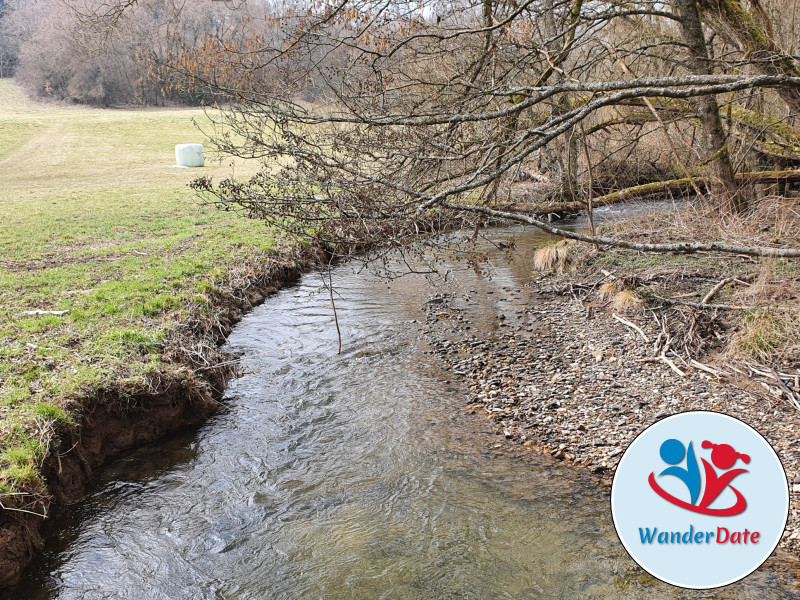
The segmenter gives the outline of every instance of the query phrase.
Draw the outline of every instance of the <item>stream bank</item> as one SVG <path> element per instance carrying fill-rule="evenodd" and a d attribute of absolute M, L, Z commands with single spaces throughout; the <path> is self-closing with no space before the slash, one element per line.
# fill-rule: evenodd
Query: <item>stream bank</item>
<path fill-rule="evenodd" d="M 41 514 L 50 514 L 82 500 L 92 477 L 112 458 L 187 428 L 196 428 L 224 406 L 220 402 L 228 381 L 235 373 L 227 354 L 218 348 L 243 315 L 264 301 L 267 296 L 295 282 L 322 259 L 323 253 L 308 246 L 301 248 L 284 248 L 266 255 L 252 257 L 250 262 L 242 265 L 209 296 L 207 313 L 191 315 L 176 331 L 164 349 L 168 367 L 153 376 L 150 381 L 133 383 L 121 381 L 77 402 L 78 426 L 64 426 L 53 432 L 53 440 L 41 469 L 47 488 L 39 491 L 32 502 L 3 503 L 9 508 L 0 511 L 0 588 L 11 586 L 20 579 L 25 568 L 42 549 L 43 541 L 40 531 L 44 521 Z"/>
<path fill-rule="evenodd" d="M 527 285 L 503 288 L 493 328 L 474 328 L 474 295 L 442 295 L 426 306 L 430 352 L 455 377 L 468 383 L 467 408 L 494 421 L 495 434 L 597 474 L 608 485 L 625 449 L 641 431 L 662 418 L 682 411 L 705 410 L 727 413 L 751 425 L 770 442 L 783 463 L 790 489 L 790 515 L 780 547 L 795 558 L 800 557 L 800 411 L 792 400 L 797 396 L 792 381 L 781 387 L 768 373 L 800 373 L 793 330 L 765 363 L 758 366 L 754 357 L 735 351 L 753 336 L 751 322 L 778 314 L 776 299 L 791 306 L 800 288 L 800 273 L 795 265 L 724 256 L 649 255 L 610 250 L 597 254 L 585 246 L 571 249 L 561 272 L 535 273 Z M 616 235 L 648 239 L 648 227 L 635 219 L 617 228 Z M 760 305 L 748 311 L 714 308 L 743 304 Z M 686 304 L 669 304 L 660 300 L 668 295 Z M 696 306 L 712 291 L 707 306 Z"/>
<path fill-rule="evenodd" d="M 483 263 L 455 257 L 445 263 L 446 281 L 414 274 L 389 282 L 347 263 L 332 269 L 343 347 L 339 354 L 325 271 L 309 273 L 295 286 L 280 291 L 244 317 L 223 347 L 239 358 L 242 372 L 227 385 L 225 407 L 199 429 L 147 446 L 113 461 L 92 480 L 87 499 L 74 506 L 56 531 L 49 531 L 46 551 L 27 572 L 23 582 L 0 598 L 70 600 L 168 598 L 386 598 L 430 600 L 440 598 L 670 598 L 705 597 L 673 588 L 643 573 L 619 544 L 609 515 L 607 490 L 594 475 L 493 434 L 486 420 L 463 409 L 466 382 L 429 360 L 427 322 L 447 309 L 445 298 L 469 304 L 472 314 L 447 321 L 456 334 L 497 336 L 529 300 L 517 292 L 529 281 L 531 251 L 548 239 L 533 230 L 491 231 Z M 786 599 L 800 596 L 800 576 L 788 566 L 772 560 L 755 575 L 715 593 L 717 598 Z M 507 250 L 509 238 L 517 239 L 513 253 Z"/>
<path fill-rule="evenodd" d="M 563 330 L 555 340 L 542 340 L 543 331 L 558 331 L 557 320 L 581 322 L 573 298 L 530 286 L 531 252 L 549 238 L 529 229 L 487 231 L 485 261 L 453 260 L 446 265 L 447 281 L 432 283 L 419 274 L 390 283 L 342 264 L 332 272 L 345 348 L 339 355 L 324 273 L 310 273 L 245 316 L 223 349 L 240 357 L 242 371 L 227 387 L 224 406 L 204 427 L 128 454 L 95 473 L 86 499 L 73 507 L 58 528 L 49 528 L 47 550 L 5 598 L 200 597 L 355 597 L 359 598 L 518 597 L 687 597 L 642 573 L 621 549 L 610 522 L 607 492 L 595 473 L 583 472 L 555 459 L 579 456 L 553 442 L 570 433 L 571 419 L 556 421 L 551 412 L 568 413 L 577 389 L 562 373 L 584 349 L 574 338 L 595 342 L 604 330 Z M 800 592 L 796 562 L 769 562 L 759 573 L 721 592 L 720 598 L 793 598 Z M 612 467 L 620 443 L 589 409 L 583 417 L 608 455 L 583 453 L 583 462 L 601 474 Z M 493 434 L 484 419 L 463 410 L 463 398 L 481 395 L 496 402 L 500 436 Z M 597 406 L 621 388 L 602 367 L 581 390 Z M 596 362 L 601 367 L 634 350 L 623 328 Z M 546 376 L 508 399 L 519 365 Z M 544 427 L 537 429 L 516 426 L 522 413 L 541 414 Z M 470 387 L 468 366 L 453 361 L 459 351 L 481 372 Z M 623 417 L 634 404 L 622 402 L 607 415 Z M 554 451 L 552 456 L 526 451 L 520 443 Z M 426 349 L 439 352 L 444 370 L 431 361 Z M 626 421 L 632 431 L 644 419 L 639 412 Z M 563 382 L 564 388 L 554 400 L 547 391 Z M 578 424 L 567 438 L 587 437 Z M 549 398 L 549 407 L 529 404 Z"/>

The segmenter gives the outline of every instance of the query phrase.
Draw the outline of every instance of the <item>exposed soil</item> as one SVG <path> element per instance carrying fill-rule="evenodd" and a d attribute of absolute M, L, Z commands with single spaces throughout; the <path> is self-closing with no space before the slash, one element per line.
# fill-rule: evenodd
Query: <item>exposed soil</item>
<path fill-rule="evenodd" d="M 496 422 L 497 433 L 510 441 L 541 450 L 593 471 L 609 482 L 624 449 L 645 426 L 676 412 L 694 409 L 722 411 L 742 419 L 764 434 L 782 458 L 790 482 L 792 514 L 782 544 L 796 555 L 800 554 L 800 514 L 796 505 L 800 492 L 800 450 L 796 443 L 800 412 L 779 396 L 765 392 L 751 381 L 719 377 L 678 362 L 682 377 L 662 361 L 654 361 L 653 341 L 662 333 L 648 314 L 619 310 L 648 336 L 647 342 L 634 330 L 611 317 L 611 311 L 574 288 L 569 278 L 546 279 L 519 290 L 507 290 L 515 306 L 500 319 L 495 333 L 481 333 L 467 325 L 476 316 L 446 295 L 426 304 L 431 350 L 445 367 L 469 382 L 471 392 L 465 403 L 474 411 L 483 411 Z M 246 311 L 263 300 L 265 296 L 293 282 L 321 258 L 320 253 L 309 248 L 294 254 L 280 251 L 233 270 L 228 284 L 212 297 L 212 316 L 193 315 L 171 338 L 164 357 L 173 368 L 142 389 L 112 388 L 84 401 L 80 428 L 60 433 L 43 468 L 50 497 L 35 512 L 80 500 L 90 476 L 109 458 L 185 427 L 197 426 L 220 407 L 217 400 L 233 371 L 218 346 Z M 41 546 L 40 516 L 0 509 L 0 586 L 13 584 Z M 649 280 L 618 278 L 624 286 L 657 283 L 670 286 L 695 303 L 719 277 L 719 273 L 695 273 L 688 278 L 686 268 L 655 273 Z M 720 349 L 713 336 L 732 324 L 715 312 L 710 319 L 699 317 L 689 329 L 684 353 L 700 359 Z M 688 280 L 688 287 L 674 287 Z"/>
<path fill-rule="evenodd" d="M 30 511 L 0 510 L 0 587 L 6 587 L 18 581 L 25 567 L 41 549 L 43 541 L 38 528 L 44 520 L 37 513 L 45 513 L 60 505 L 70 504 L 83 498 L 87 482 L 95 471 L 111 458 L 184 428 L 198 426 L 222 406 L 218 401 L 234 369 L 226 362 L 228 358 L 218 347 L 247 310 L 262 302 L 266 296 L 294 282 L 321 259 L 321 253 L 313 247 L 295 251 L 280 250 L 268 256 L 254 257 L 253 261 L 231 272 L 228 283 L 212 299 L 212 318 L 195 315 L 171 338 L 164 353 L 169 368 L 138 389 L 131 389 L 123 383 L 82 400 L 78 428 L 59 431 L 41 470 L 48 486 L 47 497 L 38 498 L 30 504 L 16 506 Z"/>

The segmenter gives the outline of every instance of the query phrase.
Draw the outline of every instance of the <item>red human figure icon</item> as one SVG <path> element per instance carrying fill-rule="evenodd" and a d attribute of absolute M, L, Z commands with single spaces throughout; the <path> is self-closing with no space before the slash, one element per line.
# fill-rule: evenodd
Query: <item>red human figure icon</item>
<path fill-rule="evenodd" d="M 730 483 L 737 476 L 748 471 L 744 469 L 733 469 L 718 476 L 715 470 L 705 459 L 701 459 L 705 472 L 705 490 L 699 506 L 703 508 L 708 507 Z M 728 469 L 734 465 L 739 458 L 747 465 L 750 461 L 750 457 L 745 454 L 738 453 L 728 444 L 714 444 L 709 441 L 703 441 L 701 447 L 705 449 L 712 448 L 711 458 L 713 465 L 722 470 Z M 741 508 L 736 514 L 743 511 L 746 506 L 745 500 L 739 491 L 731 486 L 731 490 L 736 494 L 737 502 L 734 508 L 738 508 L 742 504 Z"/>

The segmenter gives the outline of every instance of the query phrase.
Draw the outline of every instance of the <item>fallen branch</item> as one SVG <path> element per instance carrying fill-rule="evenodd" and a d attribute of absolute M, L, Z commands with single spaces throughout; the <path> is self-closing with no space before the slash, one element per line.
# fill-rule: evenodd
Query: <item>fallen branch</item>
<path fill-rule="evenodd" d="M 728 284 L 732 282 L 737 278 L 733 277 L 729 277 L 722 280 L 713 287 L 703 298 L 700 302 L 701 305 L 705 305 L 724 287 Z"/>
<path fill-rule="evenodd" d="M 24 316 L 32 316 L 47 315 L 62 316 L 67 314 L 71 311 L 67 310 L 50 311 L 46 310 L 34 310 L 30 311 L 25 311 L 21 314 Z"/>
<path fill-rule="evenodd" d="M 700 251 L 710 251 L 728 254 L 738 254 L 748 256 L 794 258 L 800 258 L 800 249 L 792 248 L 752 247 L 742 246 L 720 242 L 686 242 L 647 244 L 634 242 L 601 236 L 586 235 L 552 226 L 534 217 L 528 215 L 497 210 L 487 206 L 452 202 L 442 200 L 438 202 L 442 207 L 460 211 L 480 213 L 490 217 L 510 220 L 528 224 L 559 237 L 590 243 L 656 253 L 694 253 Z"/>
<path fill-rule="evenodd" d="M 722 377 L 728 375 L 724 371 L 720 371 L 704 364 L 694 359 L 690 359 L 690 364 L 694 367 L 717 377 Z"/>
<path fill-rule="evenodd" d="M 743 279 L 749 279 L 753 277 L 752 275 L 748 275 L 741 278 L 735 276 L 729 277 L 722 280 L 713 287 L 700 302 L 701 306 L 707 304 L 722 288 L 731 283 L 739 283 L 745 285 L 751 285 Z"/>
<path fill-rule="evenodd" d="M 686 302 L 681 300 L 667 298 L 652 294 L 651 294 L 653 298 L 670 305 L 680 305 L 700 309 L 736 310 L 754 310 L 758 307 L 743 305 L 708 304 Z"/>
<path fill-rule="evenodd" d="M 635 324 L 628 320 L 612 312 L 612 317 L 616 320 L 625 325 L 633 329 L 640 334 L 644 339 L 646 343 L 649 343 L 649 339 L 646 335 L 642 329 Z"/>
<path fill-rule="evenodd" d="M 592 204 L 594 208 L 612 205 L 635 199 L 642 199 L 650 196 L 670 194 L 694 194 L 699 190 L 704 193 L 708 190 L 709 178 L 705 177 L 688 177 L 646 183 L 615 191 L 593 199 Z M 794 183 L 800 182 L 800 170 L 779 170 L 773 171 L 738 173 L 733 177 L 740 184 L 757 185 L 755 184 L 767 185 L 781 182 Z M 555 205 L 536 207 L 528 211 L 532 215 L 543 216 L 554 214 L 562 216 L 582 212 L 585 207 L 585 203 L 575 201 Z"/>
<path fill-rule="evenodd" d="M 647 183 L 610 193 L 595 199 L 594 206 L 603 206 L 620 202 L 631 199 L 640 198 L 657 194 L 688 192 L 693 184 L 706 191 L 709 181 L 708 177 L 685 177 L 671 180 Z M 735 181 L 741 184 L 771 184 L 784 181 L 788 183 L 800 182 L 800 171 L 794 170 L 783 170 L 779 171 L 771 171 L 739 173 L 735 175 Z"/>

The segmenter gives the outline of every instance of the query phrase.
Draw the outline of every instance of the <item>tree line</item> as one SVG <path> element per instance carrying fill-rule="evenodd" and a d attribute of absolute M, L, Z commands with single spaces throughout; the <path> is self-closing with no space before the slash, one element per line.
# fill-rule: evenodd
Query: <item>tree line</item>
<path fill-rule="evenodd" d="M 176 0 L 157 0 L 119 4 L 102 0 L 0 0 L 0 77 L 13 77 L 34 97 L 105 106 L 122 105 L 204 104 L 212 102 L 214 96 L 207 85 L 182 81 L 180 87 L 158 66 L 168 63 L 187 50 L 202 45 L 204 39 L 226 37 L 233 31 L 240 32 L 262 27 L 266 17 L 276 9 L 269 1 L 232 4 L 210 0 L 194 0 L 189 3 Z"/>
<path fill-rule="evenodd" d="M 266 219 L 294 235 L 321 237 L 334 244 L 359 244 L 368 239 L 401 242 L 449 214 L 471 214 L 479 221 L 506 213 L 523 179 L 543 181 L 536 200 L 547 207 L 578 203 L 586 207 L 655 192 L 685 192 L 701 195 L 722 211 L 743 212 L 764 193 L 784 193 L 796 178 L 800 155 L 800 62 L 797 57 L 799 0 L 362 0 L 254 2 L 211 2 L 168 4 L 171 0 L 80 0 L 95 3 L 72 11 L 77 32 L 68 41 L 108 38 L 108 48 L 128 35 L 133 40 L 124 58 L 148 56 L 137 62 L 162 93 L 184 98 L 200 94 L 221 108 L 215 144 L 221 153 L 262 160 L 263 170 L 250 180 L 196 181 L 195 188 L 220 206 Z M 18 45 L 17 73 L 24 81 L 27 55 L 37 53 Z M 3 23 L 18 18 L 20 4 L 9 14 L 7 1 Z M 133 35 L 134 25 L 160 36 Z M 75 88 L 83 87 L 75 69 Z"/>
<path fill-rule="evenodd" d="M 591 212 L 592 205 L 659 191 L 696 193 L 724 212 L 743 212 L 764 193 L 784 193 L 797 174 L 792 168 L 800 163 L 800 64 L 796 55 L 798 4 L 797 0 L 425 0 L 414 2 L 344 0 L 311 2 L 284 12 L 282 44 L 274 45 L 256 33 L 209 39 L 200 51 L 184 54 L 171 68 L 182 78 L 207 82 L 226 102 L 224 134 L 215 138 L 220 152 L 263 160 L 264 171 L 247 182 L 198 180 L 194 186 L 221 207 L 264 218 L 298 236 L 318 236 L 335 245 L 370 239 L 402 241 L 419 233 L 421 219 L 441 219 L 446 214 L 474 214 L 478 220 L 514 214 L 503 209 L 515 202 L 516 182 L 527 177 L 543 178 L 550 186 L 537 191 L 539 204 L 581 203 Z M 325 86 L 314 105 L 296 101 L 296 92 L 311 79 Z M 281 74 L 282 88 L 266 87 L 254 73 L 266 66 Z M 517 219 L 533 223 L 530 213 Z"/>

